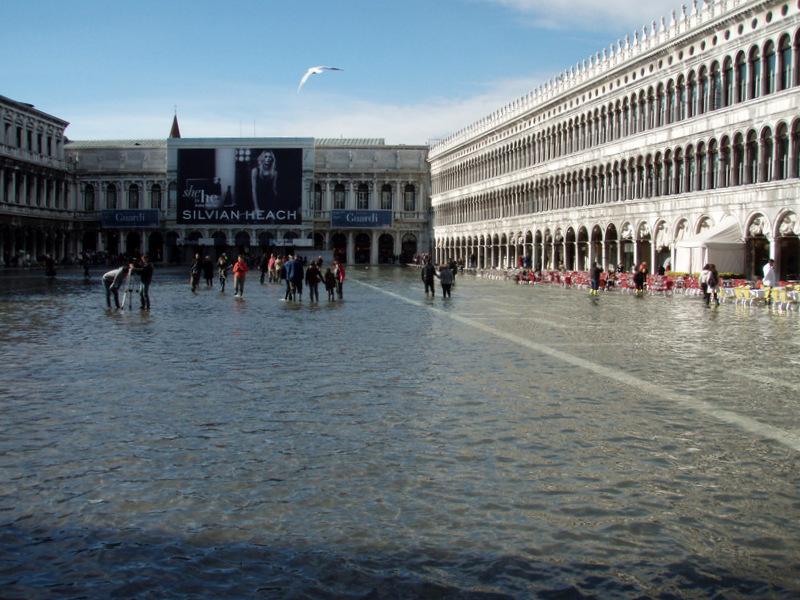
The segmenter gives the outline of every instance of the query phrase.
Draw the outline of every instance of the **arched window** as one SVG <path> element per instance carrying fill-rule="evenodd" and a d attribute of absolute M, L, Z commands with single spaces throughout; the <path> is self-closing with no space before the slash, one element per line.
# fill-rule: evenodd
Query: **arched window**
<path fill-rule="evenodd" d="M 680 76 L 677 82 L 676 91 L 677 113 L 677 120 L 685 120 L 689 115 L 689 105 L 687 85 L 683 76 Z"/>
<path fill-rule="evenodd" d="M 666 151 L 664 157 L 663 179 L 662 190 L 663 195 L 669 195 L 673 193 L 673 163 L 671 151 Z"/>
<path fill-rule="evenodd" d="M 407 184 L 404 189 L 404 211 L 410 212 L 416 210 L 416 192 L 415 187 L 411 184 Z"/>
<path fill-rule="evenodd" d="M 708 148 L 708 155 L 709 159 L 708 164 L 709 170 L 707 180 L 709 189 L 716 189 L 720 187 L 720 160 L 717 141 L 712 139 Z"/>
<path fill-rule="evenodd" d="M 667 88 L 666 107 L 666 117 L 665 124 L 670 124 L 675 122 L 676 118 L 676 90 L 673 81 L 669 80 Z"/>
<path fill-rule="evenodd" d="M 795 121 L 792 127 L 791 138 L 790 160 L 789 158 L 790 166 L 788 176 L 792 178 L 800 177 L 800 121 Z"/>
<path fill-rule="evenodd" d="M 785 124 L 781 124 L 776 133 L 775 172 L 775 179 L 781 180 L 789 178 L 790 139 L 789 138 L 788 129 Z"/>
<path fill-rule="evenodd" d="M 745 151 L 745 166 L 746 170 L 744 183 L 748 184 L 757 183 L 758 181 L 758 140 L 755 131 L 750 131 L 748 135 Z"/>
<path fill-rule="evenodd" d="M 89 184 L 84 187 L 84 204 L 86 212 L 93 212 L 95 209 L 95 189 L 93 185 Z"/>
<path fill-rule="evenodd" d="M 312 210 L 317 211 L 323 210 L 323 189 L 321 184 L 315 182 L 314 186 L 312 200 Z"/>
<path fill-rule="evenodd" d="M 128 191 L 128 209 L 138 210 L 140 208 L 139 203 L 139 185 L 134 183 L 129 186 Z"/>
<path fill-rule="evenodd" d="M 770 181 L 773 179 L 774 167 L 773 161 L 774 145 L 771 128 L 767 128 L 762 132 L 760 148 L 761 154 L 759 158 L 760 168 L 757 181 Z"/>
<path fill-rule="evenodd" d="M 681 194 L 685 192 L 685 176 L 686 178 L 685 164 L 682 150 L 679 147 L 675 152 L 674 162 L 675 162 L 675 181 L 674 194 Z"/>
<path fill-rule="evenodd" d="M 726 107 L 732 105 L 735 101 L 735 74 L 733 62 L 729 57 L 725 61 L 722 75 L 723 85 L 722 107 Z"/>
<path fill-rule="evenodd" d="M 707 177 L 707 169 L 708 167 L 706 150 L 705 145 L 701 143 L 697 147 L 695 160 L 696 162 L 696 174 L 691 178 L 694 182 L 693 189 L 698 191 L 702 191 L 706 189 Z"/>
<path fill-rule="evenodd" d="M 708 107 L 709 92 L 707 72 L 706 68 L 704 66 L 700 69 L 698 81 L 696 88 L 696 98 L 694 102 L 695 110 L 694 114 L 703 114 L 709 110 Z"/>
<path fill-rule="evenodd" d="M 344 184 L 339 183 L 334 186 L 334 209 L 345 209 L 346 205 L 346 193 Z"/>
<path fill-rule="evenodd" d="M 720 71 L 719 63 L 715 62 L 711 65 L 709 84 L 710 88 L 709 93 L 709 102 L 708 111 L 715 110 L 723 106 L 723 92 L 722 77 Z"/>
<path fill-rule="evenodd" d="M 106 189 L 106 209 L 117 209 L 117 187 L 113 184 L 109 184 Z"/>
<path fill-rule="evenodd" d="M 736 65 L 737 88 L 736 89 L 736 102 L 739 103 L 746 101 L 748 97 L 747 95 L 748 87 L 748 74 L 749 66 L 744 54 L 745 53 L 740 53 L 737 58 Z"/>
<path fill-rule="evenodd" d="M 749 77 L 748 98 L 750 99 L 759 97 L 762 93 L 762 62 L 759 48 L 755 47 L 751 49 L 749 57 L 748 73 Z"/>
<path fill-rule="evenodd" d="M 656 99 L 656 126 L 659 127 L 664 125 L 667 123 L 666 118 L 667 113 L 666 104 L 666 93 L 663 84 L 658 85 Z"/>
<path fill-rule="evenodd" d="M 721 139 L 720 146 L 719 159 L 720 163 L 719 172 L 718 187 L 724 188 L 732 185 L 732 177 L 731 173 L 732 167 L 731 150 L 730 139 L 726 136 Z"/>
<path fill-rule="evenodd" d="M 156 183 L 151 186 L 151 208 L 154 209 L 160 210 L 162 206 L 162 189 L 160 185 Z"/>
<path fill-rule="evenodd" d="M 359 210 L 365 210 L 369 209 L 369 201 L 370 197 L 369 190 L 369 185 L 363 183 L 358 186 L 357 191 L 357 204 L 356 208 Z"/>
<path fill-rule="evenodd" d="M 381 191 L 381 210 L 393 210 L 392 186 L 388 184 L 383 184 Z"/>
<path fill-rule="evenodd" d="M 764 49 L 764 93 L 769 94 L 774 93 L 778 88 L 779 83 L 777 80 L 778 69 L 777 71 L 777 55 L 775 51 L 775 47 L 772 41 L 768 41 Z"/>
<path fill-rule="evenodd" d="M 744 157 L 744 143 L 742 135 L 738 134 L 734 139 L 732 151 L 732 177 L 731 184 L 735 186 L 744 184 L 744 166 L 745 162 Z"/>
<path fill-rule="evenodd" d="M 779 90 L 784 90 L 792 87 L 793 83 L 792 75 L 793 67 L 793 48 L 789 36 L 784 36 L 780 42 L 779 70 L 778 87 Z"/>

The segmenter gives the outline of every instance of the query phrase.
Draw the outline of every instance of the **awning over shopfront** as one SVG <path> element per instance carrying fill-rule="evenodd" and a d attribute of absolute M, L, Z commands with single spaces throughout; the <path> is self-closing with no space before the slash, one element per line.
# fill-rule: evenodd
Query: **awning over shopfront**
<path fill-rule="evenodd" d="M 739 224 L 735 218 L 729 216 L 724 218 L 718 225 L 708 229 L 689 239 L 678 241 L 676 245 L 676 262 L 674 270 L 679 272 L 698 273 L 706 263 L 715 264 L 719 273 L 743 273 L 745 261 L 745 245 Z"/>

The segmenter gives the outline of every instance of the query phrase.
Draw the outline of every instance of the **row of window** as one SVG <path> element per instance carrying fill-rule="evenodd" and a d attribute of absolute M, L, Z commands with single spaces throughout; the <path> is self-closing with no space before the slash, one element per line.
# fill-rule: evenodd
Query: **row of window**
<path fill-rule="evenodd" d="M 359 210 L 368 210 L 373 208 L 370 186 L 363 183 L 358 185 L 355 191 L 355 208 Z M 333 188 L 331 206 L 333 210 L 347 209 L 347 191 L 344 183 L 338 183 Z M 412 184 L 406 184 L 403 190 L 403 210 L 409 212 L 417 210 L 417 198 L 416 187 Z M 385 184 L 381 188 L 378 206 L 380 210 L 394 210 L 393 186 Z M 312 210 L 317 211 L 325 210 L 326 204 L 325 193 L 321 184 L 317 183 L 314 187 L 312 199 Z"/>
<path fill-rule="evenodd" d="M 547 128 L 492 152 L 466 160 L 434 177 L 433 192 L 440 193 L 525 168 L 568 154 L 585 150 L 649 130 L 664 126 L 800 85 L 800 29 L 778 36 L 778 41 L 768 40 L 763 44 L 691 70 L 686 74 L 637 92 L 577 117 Z"/>
<path fill-rule="evenodd" d="M 31 129 L 9 123 L 5 123 L 2 132 L 3 136 L 2 141 L 3 144 L 11 147 L 28 150 L 46 156 L 55 156 L 55 150 L 58 144 L 51 135 L 45 135 L 41 132 L 36 132 Z"/>
<path fill-rule="evenodd" d="M 105 198 L 104 207 L 107 209 L 131 209 L 135 210 L 145 208 L 142 204 L 142 200 L 143 196 L 139 185 L 135 183 L 130 184 L 125 194 L 125 201 L 124 205 L 120 205 L 119 199 L 120 195 L 116 184 L 110 183 L 105 188 Z M 84 210 L 91 212 L 99 209 L 96 200 L 95 186 L 91 184 L 87 184 L 84 189 Z M 155 183 L 150 188 L 150 204 L 148 208 L 161 210 L 162 205 L 162 189 L 159 184 Z"/>
<path fill-rule="evenodd" d="M 4 203 L 60 209 L 66 209 L 68 205 L 68 187 L 65 183 L 54 178 L 40 176 L 14 169 L 0 170 L 0 197 Z"/>
<path fill-rule="evenodd" d="M 436 226 L 496 219 L 567 208 L 712 190 L 800 177 L 800 118 L 790 125 L 782 122 L 773 127 L 766 127 L 759 133 L 754 130 L 726 135 L 708 141 L 621 160 L 595 167 L 567 172 L 534 180 L 523 184 L 433 207 Z"/>

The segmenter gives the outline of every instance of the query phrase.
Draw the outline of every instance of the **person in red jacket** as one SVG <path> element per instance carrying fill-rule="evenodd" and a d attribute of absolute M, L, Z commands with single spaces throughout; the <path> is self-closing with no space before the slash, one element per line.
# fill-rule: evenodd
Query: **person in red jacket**
<path fill-rule="evenodd" d="M 334 260 L 334 275 L 336 279 L 337 287 L 337 294 L 340 301 L 343 297 L 343 282 L 345 278 L 345 271 L 344 267 L 338 260 Z"/>
<path fill-rule="evenodd" d="M 234 291 L 235 289 L 234 297 L 242 298 L 246 274 L 249 269 L 244 256 L 240 254 L 237 261 L 233 266 L 234 282 Z"/>

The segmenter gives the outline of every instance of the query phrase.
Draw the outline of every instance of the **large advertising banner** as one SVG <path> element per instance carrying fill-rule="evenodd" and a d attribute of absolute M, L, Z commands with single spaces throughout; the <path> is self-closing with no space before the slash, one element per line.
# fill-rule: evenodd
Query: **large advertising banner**
<path fill-rule="evenodd" d="M 177 224 L 301 224 L 302 202 L 302 148 L 243 148 L 179 148 L 177 159 L 178 185 Z"/>

